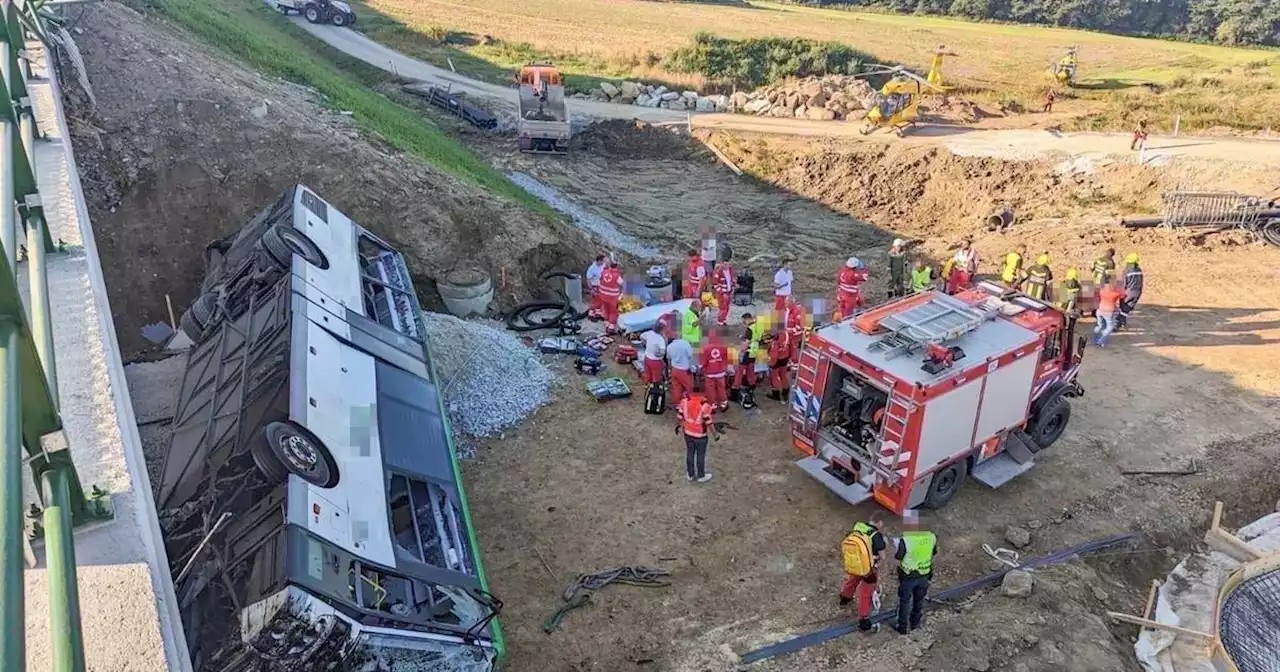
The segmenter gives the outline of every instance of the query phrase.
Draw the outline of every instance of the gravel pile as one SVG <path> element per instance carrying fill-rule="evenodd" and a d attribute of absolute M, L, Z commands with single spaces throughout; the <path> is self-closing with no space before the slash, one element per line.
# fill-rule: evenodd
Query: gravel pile
<path fill-rule="evenodd" d="M 513 426 L 541 406 L 549 402 L 554 376 L 540 359 L 538 353 L 495 321 L 465 321 L 447 314 L 425 313 L 423 317 L 435 366 L 452 426 L 457 433 L 473 438 L 491 436 Z"/>
<path fill-rule="evenodd" d="M 554 189 L 523 173 L 513 172 L 508 174 L 508 178 L 527 192 L 546 203 L 555 210 L 571 218 L 574 224 L 584 230 L 599 237 L 607 248 L 621 250 L 641 258 L 652 258 L 660 256 L 660 249 L 646 245 L 620 232 L 613 223 L 604 218 L 589 212 Z"/>

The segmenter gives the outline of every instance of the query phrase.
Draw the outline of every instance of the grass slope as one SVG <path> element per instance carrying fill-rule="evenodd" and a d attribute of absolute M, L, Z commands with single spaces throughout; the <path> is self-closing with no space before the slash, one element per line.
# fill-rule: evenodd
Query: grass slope
<path fill-rule="evenodd" d="M 528 58 L 548 57 L 571 73 L 601 77 L 632 77 L 697 84 L 696 78 L 663 70 L 662 57 L 689 44 L 700 30 L 731 39 L 781 36 L 843 42 L 888 62 L 903 63 L 924 72 L 936 44 L 945 44 L 960 56 L 948 60 L 945 70 L 948 79 L 985 98 L 1017 102 L 1028 108 L 1037 107 L 1051 82 L 1049 67 L 1071 45 L 1079 45 L 1083 88 L 1072 93 L 1095 113 L 1091 122 L 1099 127 L 1123 126 L 1144 115 L 1156 126 L 1172 125 L 1174 115 L 1181 115 L 1184 130 L 1222 125 L 1256 129 L 1280 125 L 1280 52 L 1137 38 L 1038 26 L 966 22 L 956 19 L 860 12 L 758 2 L 744 6 L 609 0 L 360 0 L 361 21 L 372 38 L 442 65 L 445 51 L 472 60 L 473 75 L 489 78 L 510 78 L 511 67 Z M 455 35 L 455 45 L 442 44 L 445 33 Z"/>
<path fill-rule="evenodd" d="M 549 215 L 546 206 L 512 183 L 417 112 L 396 103 L 363 83 L 376 84 L 387 80 L 388 75 L 342 54 L 315 40 L 275 12 L 252 0 L 136 0 L 134 4 L 160 13 L 202 39 L 244 61 L 261 72 L 313 88 L 323 95 L 330 108 L 349 111 L 360 127 L 379 136 L 391 146 L 419 157 L 438 169 Z"/>

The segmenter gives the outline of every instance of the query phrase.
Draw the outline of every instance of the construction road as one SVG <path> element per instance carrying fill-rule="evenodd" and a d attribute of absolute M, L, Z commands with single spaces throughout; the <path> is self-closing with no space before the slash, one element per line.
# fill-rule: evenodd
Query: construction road
<path fill-rule="evenodd" d="M 903 142 L 942 145 L 959 155 L 998 157 L 1006 160 L 1035 159 L 1059 153 L 1074 156 L 1124 155 L 1137 158 L 1129 149 L 1130 136 L 1125 133 L 1064 133 L 1048 130 L 985 130 L 954 126 L 927 126 L 914 130 Z M 648 122 L 688 121 L 694 128 L 821 137 L 861 138 L 860 124 L 763 117 L 722 113 L 693 113 L 577 99 L 567 101 L 571 115 L 591 118 L 638 119 Z M 407 56 L 374 41 L 356 30 L 309 23 L 299 17 L 291 18 L 300 27 L 340 51 L 404 78 L 419 80 L 495 101 L 507 108 L 514 108 L 514 93 L 511 87 L 475 80 Z M 1156 163 L 1172 157 L 1191 157 L 1280 166 L 1280 141 L 1256 139 L 1181 137 L 1152 139 L 1143 160 Z M 872 137 L 885 137 L 883 131 Z"/>

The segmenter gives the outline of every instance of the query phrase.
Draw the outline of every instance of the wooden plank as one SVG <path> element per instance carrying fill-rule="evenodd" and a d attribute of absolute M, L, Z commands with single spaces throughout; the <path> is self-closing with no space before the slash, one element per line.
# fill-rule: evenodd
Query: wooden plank
<path fill-rule="evenodd" d="M 1214 528 L 1206 533 L 1204 540 L 1210 547 L 1223 553 L 1243 563 L 1251 562 L 1262 557 L 1261 553 L 1233 535 L 1219 528 Z"/>
<path fill-rule="evenodd" d="M 1152 612 L 1155 602 L 1160 584 L 1159 580 L 1153 579 L 1145 605 L 1143 613 L 1143 618 L 1151 618 Z"/>
<path fill-rule="evenodd" d="M 1214 507 L 1210 530 L 1217 530 L 1220 526 L 1223 513 L 1223 503 L 1220 501 L 1216 501 Z"/>
<path fill-rule="evenodd" d="M 1188 629 L 1163 623 L 1146 618 L 1115 612 L 1106 612 L 1109 618 L 1115 620 L 1140 626 L 1170 631 L 1181 634 L 1203 638 L 1211 640 L 1215 640 L 1216 636 L 1212 634 Z"/>
<path fill-rule="evenodd" d="M 742 170 L 733 163 L 730 159 L 711 143 L 707 141 L 706 145 L 718 158 L 738 176 L 742 176 L 744 174 Z"/>

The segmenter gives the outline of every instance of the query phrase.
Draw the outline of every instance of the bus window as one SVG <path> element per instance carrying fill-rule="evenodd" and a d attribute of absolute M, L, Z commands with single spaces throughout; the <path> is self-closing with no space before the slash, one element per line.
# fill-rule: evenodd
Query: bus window
<path fill-rule="evenodd" d="M 414 518 L 415 514 L 407 479 L 399 475 L 393 475 L 389 495 L 391 514 L 392 534 L 398 551 L 405 553 L 419 561 L 423 561 L 422 544 Z"/>

